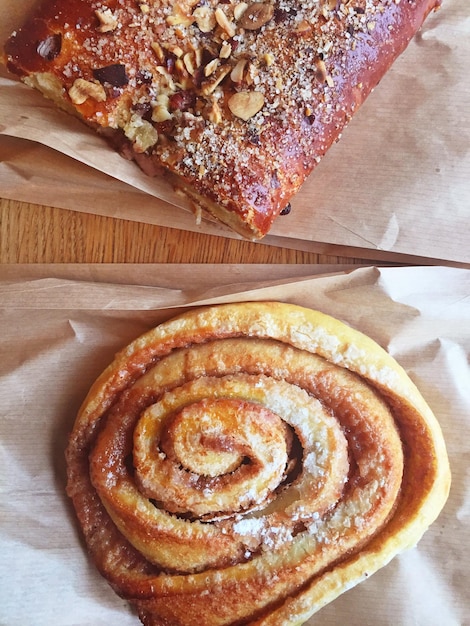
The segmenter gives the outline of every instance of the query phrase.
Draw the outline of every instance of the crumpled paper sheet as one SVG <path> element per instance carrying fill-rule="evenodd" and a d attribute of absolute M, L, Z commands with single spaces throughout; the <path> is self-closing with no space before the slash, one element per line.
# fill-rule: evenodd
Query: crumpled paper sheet
<path fill-rule="evenodd" d="M 395 558 L 389 565 L 330 604 L 307 623 L 325 626 L 463 626 L 470 623 L 470 600 L 468 594 L 468 564 L 470 560 L 470 476 L 468 472 L 470 413 L 470 270 L 444 267 L 361 268 L 350 271 L 314 266 L 308 276 L 306 267 L 282 266 L 132 265 L 37 266 L 0 266 L 1 342 L 0 379 L 0 550 L 0 625 L 5 626 L 110 626 L 137 626 L 139 620 L 99 575 L 86 555 L 65 490 L 64 447 L 76 413 L 92 382 L 120 349 L 135 337 L 187 306 L 228 301 L 278 299 L 316 308 L 341 319 L 373 337 L 403 365 L 439 418 L 447 444 L 453 476 L 451 494 L 442 513 L 417 546 Z"/>
<path fill-rule="evenodd" d="M 346 129 L 340 142 L 331 149 L 293 201 L 291 214 L 278 218 L 264 243 L 325 253 L 325 246 L 340 246 L 343 255 L 348 247 L 353 256 L 368 256 L 359 250 L 372 251 L 374 259 L 388 260 L 396 254 L 470 264 L 470 85 L 468 79 L 468 59 L 470 55 L 470 23 L 467 0 L 443 0 L 443 7 L 427 19 L 423 27 Z M 160 179 L 149 179 L 134 165 L 113 154 L 107 145 L 79 122 L 57 111 L 39 95 L 0 74 L 0 189 L 3 197 L 11 198 L 232 237 L 239 236 L 209 219 L 198 224 L 184 200 Z M 22 22 L 22 15 L 35 0 L 20 0 L 14 3 L 1 0 L 0 43 Z"/>

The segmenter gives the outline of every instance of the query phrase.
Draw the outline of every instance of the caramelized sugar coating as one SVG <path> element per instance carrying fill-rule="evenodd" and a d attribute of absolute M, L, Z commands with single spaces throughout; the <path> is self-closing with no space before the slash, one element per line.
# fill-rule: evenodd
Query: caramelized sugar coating
<path fill-rule="evenodd" d="M 134 159 L 149 175 L 164 174 L 201 208 L 251 240 L 263 237 L 342 130 L 422 24 L 427 14 L 438 5 L 440 0 L 310 0 L 306 2 L 247 2 L 239 0 L 196 2 L 149 2 L 134 0 L 50 0 L 43 3 L 25 25 L 14 33 L 4 48 L 9 70 L 105 135 L 128 158 Z"/>

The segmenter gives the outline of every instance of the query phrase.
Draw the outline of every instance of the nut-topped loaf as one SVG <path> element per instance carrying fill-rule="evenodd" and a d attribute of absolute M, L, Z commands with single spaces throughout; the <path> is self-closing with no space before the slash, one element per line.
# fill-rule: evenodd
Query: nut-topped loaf
<path fill-rule="evenodd" d="M 124 156 L 135 160 L 148 175 L 164 175 L 193 201 L 198 210 L 205 210 L 250 240 L 264 237 L 279 214 L 288 211 L 289 202 L 332 143 L 338 139 L 345 125 L 420 27 L 427 14 L 439 5 L 440 0 L 327 0 L 246 2 L 238 0 L 211 0 L 174 2 L 150 0 L 45 0 L 5 44 L 5 63 L 11 72 L 102 133 Z"/>

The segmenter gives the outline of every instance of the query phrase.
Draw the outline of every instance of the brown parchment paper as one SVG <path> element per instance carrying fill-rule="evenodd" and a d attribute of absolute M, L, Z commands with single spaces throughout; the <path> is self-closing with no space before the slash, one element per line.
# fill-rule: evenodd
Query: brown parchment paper
<path fill-rule="evenodd" d="M 393 260 L 394 255 L 470 264 L 470 85 L 468 79 L 468 59 L 470 55 L 470 21 L 468 0 L 443 0 L 442 8 L 427 19 L 424 26 L 355 117 L 343 134 L 341 141 L 332 148 L 292 202 L 293 209 L 289 215 L 278 219 L 264 243 L 327 253 L 329 246 L 340 246 L 339 254 L 349 253 L 379 260 Z M 239 237 L 226 228 L 210 220 L 197 223 L 184 200 L 160 179 L 149 179 L 132 164 L 113 154 L 106 144 L 78 121 L 58 112 L 38 94 L 8 78 L 4 69 L 0 76 L 0 192 L 3 197 L 232 237 Z M 20 24 L 25 12 L 35 0 L 1 1 L 0 43 Z"/>
<path fill-rule="evenodd" d="M 296 268 L 292 266 L 122 265 L 97 265 L 11 266 L 0 266 L 0 451 L 1 455 L 0 490 L 0 625 L 5 626 L 110 626 L 137 626 L 139 620 L 96 572 L 84 550 L 65 490 L 64 448 L 77 411 L 91 383 L 118 350 L 141 333 L 186 306 L 227 301 L 278 299 L 316 308 L 341 319 L 373 337 L 404 366 L 440 420 L 447 444 L 453 475 L 451 493 L 444 511 L 416 547 L 395 558 L 388 566 L 323 609 L 308 622 L 311 626 L 462 626 L 470 624 L 470 600 L 468 594 L 468 564 L 470 560 L 470 476 L 468 472 L 470 412 L 470 270 L 444 267 L 359 268 L 349 272 L 322 266 Z"/>

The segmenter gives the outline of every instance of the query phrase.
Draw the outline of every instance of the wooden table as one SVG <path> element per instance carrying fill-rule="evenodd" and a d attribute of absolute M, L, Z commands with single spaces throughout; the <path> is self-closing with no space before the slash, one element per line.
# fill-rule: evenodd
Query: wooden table
<path fill-rule="evenodd" d="M 0 198 L 0 263 L 205 263 L 230 263 L 303 264 L 334 263 L 349 264 L 374 263 L 370 260 L 306 252 L 191 232 L 90 214 L 9 200 Z"/>

